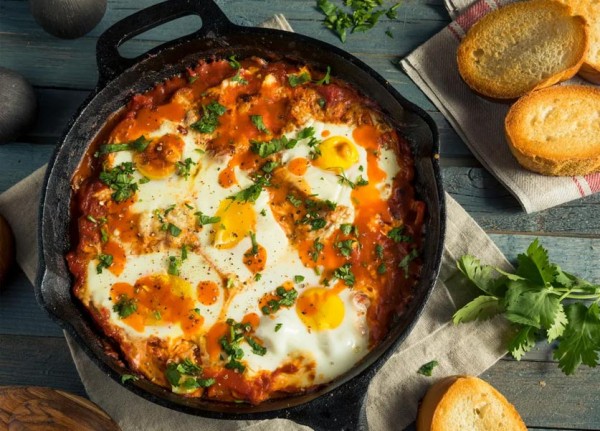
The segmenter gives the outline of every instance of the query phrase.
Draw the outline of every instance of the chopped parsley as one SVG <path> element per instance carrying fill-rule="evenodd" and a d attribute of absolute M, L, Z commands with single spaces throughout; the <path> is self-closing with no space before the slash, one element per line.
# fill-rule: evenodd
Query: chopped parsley
<path fill-rule="evenodd" d="M 181 260 L 182 262 L 186 260 L 188 257 L 188 246 L 187 244 L 183 244 L 181 248 Z"/>
<path fill-rule="evenodd" d="M 349 257 L 351 254 L 353 250 L 353 245 L 356 241 L 352 239 L 348 239 L 348 240 L 339 241 L 335 243 L 335 246 L 340 252 L 344 257 Z"/>
<path fill-rule="evenodd" d="M 315 81 L 315 84 L 319 85 L 328 84 L 329 84 L 330 80 L 330 66 L 327 66 L 325 75 L 319 80 Z"/>
<path fill-rule="evenodd" d="M 100 146 L 98 151 L 94 153 L 95 157 L 115 152 L 125 151 L 129 151 L 142 152 L 147 148 L 151 141 L 152 140 L 146 139 L 143 135 L 135 140 L 124 143 L 116 144 L 104 144 Z"/>
<path fill-rule="evenodd" d="M 168 274 L 178 276 L 180 275 L 180 268 L 182 263 L 181 259 L 175 256 L 169 256 L 168 273 Z"/>
<path fill-rule="evenodd" d="M 233 55 L 229 57 L 228 62 L 230 66 L 234 69 L 239 69 L 241 68 L 241 64 L 237 60 L 235 55 Z"/>
<path fill-rule="evenodd" d="M 197 376 L 202 375 L 202 368 L 195 364 L 190 360 L 186 358 L 184 361 L 176 363 L 168 363 L 165 374 L 170 384 L 174 387 L 180 387 L 184 389 L 191 390 L 199 388 L 207 388 L 215 383 L 215 379 L 211 378 L 202 378 Z"/>
<path fill-rule="evenodd" d="M 229 329 L 228 334 L 223 336 L 219 339 L 219 343 L 223 351 L 228 357 L 228 361 L 225 365 L 226 368 L 235 370 L 241 373 L 245 372 L 245 367 L 239 360 L 243 358 L 244 353 L 240 346 L 240 342 L 245 339 L 249 343 L 252 348 L 254 353 L 261 354 L 256 352 L 248 340 L 250 339 L 258 346 L 265 348 L 259 345 L 255 340 L 246 335 L 252 330 L 252 326 L 248 323 L 240 323 L 236 322 L 232 319 L 227 319 L 226 323 L 229 325 Z M 266 348 L 262 354 L 266 353 Z M 261 351 L 260 347 L 257 351 Z"/>
<path fill-rule="evenodd" d="M 108 268 L 112 265 L 113 261 L 113 256 L 109 254 L 101 254 L 97 257 L 99 262 L 96 267 L 98 275 L 99 274 L 101 274 L 103 269 Z"/>
<path fill-rule="evenodd" d="M 349 223 L 344 223 L 340 225 L 340 229 L 343 234 L 348 235 L 352 233 L 355 235 L 358 235 L 358 227 Z"/>
<path fill-rule="evenodd" d="M 438 361 L 434 360 L 431 361 L 422 365 L 417 372 L 422 375 L 429 377 L 432 376 L 433 370 L 435 367 L 439 365 Z"/>
<path fill-rule="evenodd" d="M 286 197 L 289 202 L 295 207 L 297 208 L 301 206 L 302 204 L 302 200 L 297 198 L 294 196 L 290 194 L 289 193 Z"/>
<path fill-rule="evenodd" d="M 102 243 L 106 243 L 107 242 L 109 237 L 108 236 L 108 232 L 103 228 L 100 229 L 101 241 Z"/>
<path fill-rule="evenodd" d="M 113 305 L 113 311 L 117 312 L 120 318 L 122 319 L 126 318 L 132 314 L 137 310 L 137 304 L 135 300 L 136 299 L 128 298 L 127 294 L 123 294 L 119 296 L 118 301 Z"/>
<path fill-rule="evenodd" d="M 297 297 L 298 293 L 295 288 L 291 288 L 290 290 L 286 290 L 283 286 L 278 286 L 275 292 L 277 299 L 273 299 L 268 301 L 267 305 L 263 306 L 260 310 L 266 315 L 272 314 L 277 311 L 283 306 L 289 307 L 293 305 Z"/>
<path fill-rule="evenodd" d="M 217 128 L 219 123 L 218 119 L 226 112 L 226 108 L 222 105 L 220 105 L 217 101 L 213 101 L 208 104 L 202 107 L 203 112 L 202 116 L 199 120 L 189 126 L 200 133 L 213 133 Z"/>
<path fill-rule="evenodd" d="M 285 149 L 289 149 L 294 148 L 298 141 L 295 139 L 289 139 L 284 135 L 279 138 L 275 138 L 269 141 L 256 141 L 252 140 L 250 148 L 252 152 L 264 158 L 276 153 Z"/>
<path fill-rule="evenodd" d="M 288 75 L 288 81 L 289 85 L 293 88 L 311 81 L 311 75 L 307 72 L 303 72 L 300 74 L 292 74 Z"/>
<path fill-rule="evenodd" d="M 255 202 L 260 195 L 264 186 L 270 186 L 270 183 L 267 178 L 261 176 L 256 178 L 254 184 L 244 189 L 233 195 L 227 198 L 239 202 Z"/>
<path fill-rule="evenodd" d="M 166 229 L 172 236 L 176 237 L 180 235 L 182 231 L 180 228 L 175 225 L 171 223 L 168 223 L 167 225 L 167 229 Z"/>
<path fill-rule="evenodd" d="M 295 276 L 294 277 L 294 282 L 296 283 L 300 283 L 304 281 L 305 279 L 305 277 L 301 275 L 297 275 Z"/>
<path fill-rule="evenodd" d="M 351 33 L 367 31 L 375 26 L 383 14 L 390 19 L 397 19 L 397 14 L 396 10 L 400 5 L 400 1 L 389 8 L 382 8 L 383 0 L 344 0 L 344 5 L 349 6 L 350 10 L 346 11 L 336 5 L 330 0 L 317 0 L 317 6 L 325 16 L 324 25 L 338 35 L 343 44 L 345 43 L 348 31 L 349 29 Z"/>
<path fill-rule="evenodd" d="M 269 160 L 271 161 L 267 161 L 261 168 L 262 171 L 268 174 L 270 174 L 275 168 L 279 166 L 279 163 L 275 161 Z"/>
<path fill-rule="evenodd" d="M 128 374 L 124 374 L 122 375 L 121 376 L 121 383 L 123 384 L 131 380 L 131 381 L 135 381 L 139 380 L 139 377 L 134 375 Z"/>
<path fill-rule="evenodd" d="M 402 234 L 404 230 L 404 226 L 400 226 L 392 229 L 388 232 L 387 236 L 393 240 L 395 242 L 410 242 L 412 241 L 412 237 L 408 236 Z"/>
<path fill-rule="evenodd" d="M 260 273 L 256 273 L 254 277 L 255 282 L 256 281 L 260 281 L 262 278 L 262 274 Z"/>
<path fill-rule="evenodd" d="M 400 262 L 398 265 L 399 268 L 403 269 L 405 278 L 408 278 L 409 265 L 411 261 L 415 259 L 419 254 L 417 250 L 416 249 L 412 249 Z"/>
<path fill-rule="evenodd" d="M 259 251 L 259 246 L 257 242 L 255 233 L 251 231 L 250 230 L 249 234 L 251 241 L 252 246 L 250 250 L 250 251 L 245 254 L 246 257 L 251 256 L 257 255 Z"/>
<path fill-rule="evenodd" d="M 231 79 L 232 82 L 236 82 L 240 84 L 241 85 L 247 85 L 248 83 L 248 81 L 241 76 L 241 71 L 238 71 Z"/>
<path fill-rule="evenodd" d="M 193 213 L 196 217 L 197 224 L 200 226 L 204 226 L 204 225 L 217 223 L 221 221 L 221 218 L 216 216 L 208 216 L 204 214 L 200 211 Z"/>
<path fill-rule="evenodd" d="M 381 275 L 386 273 L 387 272 L 387 268 L 385 263 L 381 263 L 377 268 L 377 273 Z"/>
<path fill-rule="evenodd" d="M 183 162 L 179 161 L 176 163 L 177 175 L 182 176 L 186 179 L 190 176 L 191 170 L 191 166 L 198 164 L 195 162 L 193 162 L 191 158 L 186 158 Z"/>
<path fill-rule="evenodd" d="M 314 262 L 317 262 L 319 255 L 323 249 L 324 248 L 324 244 L 322 243 L 318 237 L 317 237 L 314 242 L 310 252 L 309 253 L 309 254 L 311 258 Z"/>
<path fill-rule="evenodd" d="M 270 134 L 270 132 L 266 126 L 263 121 L 263 117 L 260 115 L 251 115 L 250 118 L 255 127 L 261 132 L 265 133 Z"/>
<path fill-rule="evenodd" d="M 343 185 L 348 185 L 350 188 L 355 189 L 356 187 L 368 185 L 369 184 L 367 180 L 362 177 L 362 175 L 358 176 L 355 182 L 352 182 L 343 172 L 342 174 L 338 174 L 337 177 L 339 178 L 338 182 Z"/>
<path fill-rule="evenodd" d="M 355 282 L 355 277 L 351 269 L 352 265 L 350 263 L 346 263 L 335 270 L 333 274 L 336 278 L 343 281 L 348 286 L 352 287 Z"/>
<path fill-rule="evenodd" d="M 274 331 L 277 332 L 281 329 L 282 325 L 282 323 L 277 323 L 275 326 Z"/>
<path fill-rule="evenodd" d="M 379 259 L 383 258 L 384 249 L 382 248 L 384 247 L 379 244 L 376 244 L 375 249 L 377 256 Z"/>
<path fill-rule="evenodd" d="M 113 190 L 111 197 L 115 202 L 123 202 L 132 196 L 138 189 L 138 185 L 134 180 L 134 165 L 130 162 L 125 162 L 111 169 L 103 170 L 99 175 L 99 179 Z"/>
<path fill-rule="evenodd" d="M 247 336 L 245 338 L 246 342 L 251 346 L 252 352 L 260 356 L 264 356 L 266 354 L 267 350 L 266 348 L 257 342 L 254 338 Z"/>

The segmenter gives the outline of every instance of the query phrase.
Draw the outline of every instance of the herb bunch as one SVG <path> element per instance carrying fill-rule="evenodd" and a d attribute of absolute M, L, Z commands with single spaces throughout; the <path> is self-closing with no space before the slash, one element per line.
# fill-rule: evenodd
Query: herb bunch
<path fill-rule="evenodd" d="M 369 30 L 375 26 L 382 15 L 392 20 L 397 18 L 397 14 L 396 10 L 400 5 L 400 1 L 388 8 L 384 7 L 384 0 L 344 0 L 343 2 L 347 9 L 345 10 L 337 6 L 330 0 L 317 0 L 317 7 L 325 16 L 324 25 L 337 34 L 342 42 L 345 43 L 348 31 L 355 32 L 363 32 Z M 387 35 L 391 37 L 388 29 Z"/>
<path fill-rule="evenodd" d="M 518 263 L 515 273 L 509 273 L 495 267 L 481 264 L 479 260 L 469 255 L 464 256 L 457 262 L 459 271 L 484 293 L 456 311 L 453 317 L 454 324 L 476 320 L 484 320 L 500 314 L 515 326 L 517 331 L 507 348 L 518 361 L 533 347 L 541 335 L 550 342 L 557 341 L 557 347 L 553 354 L 564 374 L 572 374 L 582 363 L 591 367 L 598 365 L 600 346 L 600 285 L 595 285 L 564 271 L 557 265 L 549 262 L 547 250 L 542 247 L 536 238 L 524 254 L 518 254 Z"/>

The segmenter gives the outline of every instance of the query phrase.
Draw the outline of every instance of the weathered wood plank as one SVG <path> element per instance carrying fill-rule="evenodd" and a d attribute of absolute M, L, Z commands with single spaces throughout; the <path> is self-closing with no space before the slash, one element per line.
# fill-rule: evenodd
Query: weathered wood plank
<path fill-rule="evenodd" d="M 45 145 L 22 143 L 13 143 L 11 144 L 0 145 L 0 193 L 4 191 L 27 176 L 38 168 L 47 163 L 54 149 L 54 145 Z"/>
<path fill-rule="evenodd" d="M 0 334 L 11 335 L 47 336 L 62 337 L 62 330 L 37 303 L 34 293 L 33 287 L 20 269 L 17 269 L 9 281 L 0 294 Z"/>
<path fill-rule="evenodd" d="M 493 385 L 513 403 L 522 416 L 528 427 L 559 428 L 569 425 L 568 429 L 587 430 L 600 430 L 600 390 L 600 372 L 596 369 L 582 368 L 575 374 L 567 377 L 551 362 L 521 362 L 501 360 L 495 365 L 480 376 Z"/>
<path fill-rule="evenodd" d="M 62 389 L 85 397 L 85 390 L 72 360 L 64 337 L 48 337 L 34 336 L 28 337 L 5 335 L 0 335 L 0 386 L 16 385 L 21 386 L 49 386 L 58 389 Z"/>
<path fill-rule="evenodd" d="M 458 167 L 446 166 L 443 171 L 444 183 L 445 188 L 487 232 L 535 232 L 553 234 L 559 233 L 567 235 L 599 237 L 600 233 L 600 194 L 593 195 L 533 214 L 525 214 L 516 199 L 488 172 L 482 167 Z"/>

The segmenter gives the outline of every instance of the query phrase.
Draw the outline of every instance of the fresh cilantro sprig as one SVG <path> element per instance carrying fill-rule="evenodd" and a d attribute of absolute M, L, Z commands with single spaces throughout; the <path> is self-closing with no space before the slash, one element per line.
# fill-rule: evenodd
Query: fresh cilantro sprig
<path fill-rule="evenodd" d="M 276 312 L 283 306 L 287 307 L 291 307 L 294 303 L 297 297 L 298 293 L 296 289 L 294 288 L 287 290 L 282 286 L 278 286 L 275 292 L 277 299 L 273 299 L 268 301 L 267 305 L 263 306 L 261 310 L 263 314 L 268 315 Z"/>
<path fill-rule="evenodd" d="M 565 374 L 572 374 L 582 363 L 591 367 L 598 365 L 600 346 L 600 285 L 595 285 L 564 271 L 557 265 L 550 262 L 546 251 L 536 239 L 530 245 L 525 253 L 518 255 L 516 272 L 511 273 L 492 266 L 482 264 L 475 257 L 468 255 L 461 257 L 457 264 L 461 273 L 484 293 L 456 311 L 453 317 L 454 324 L 476 320 L 484 320 L 501 314 L 516 327 L 516 335 L 509 341 L 508 350 L 518 360 L 535 345 L 539 335 L 543 335 L 549 342 L 557 341 L 554 357 Z"/>

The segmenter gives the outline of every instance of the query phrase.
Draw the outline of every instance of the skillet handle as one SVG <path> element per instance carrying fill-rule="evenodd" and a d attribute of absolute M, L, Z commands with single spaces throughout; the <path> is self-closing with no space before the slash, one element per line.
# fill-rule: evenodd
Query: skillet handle
<path fill-rule="evenodd" d="M 331 430 L 342 431 L 368 431 L 366 416 L 366 396 L 369 383 L 379 367 L 375 367 L 352 379 L 341 386 L 326 394 L 322 395 L 310 402 L 287 410 L 285 417 L 303 425 L 309 426 L 315 431 L 327 431 Z"/>
<path fill-rule="evenodd" d="M 233 25 L 213 0 L 167 0 L 139 11 L 119 21 L 106 30 L 99 38 L 96 48 L 96 54 L 99 73 L 99 83 L 103 84 L 111 80 L 136 63 L 147 54 L 158 51 L 183 41 L 201 37 L 211 33 L 217 36 L 229 27 Z M 128 40 L 140 34 L 166 23 L 188 15 L 198 15 L 202 21 L 202 27 L 194 32 L 158 46 L 147 53 L 134 58 L 126 58 L 119 55 L 118 47 Z"/>

